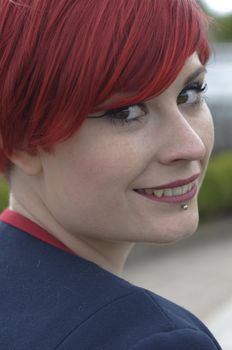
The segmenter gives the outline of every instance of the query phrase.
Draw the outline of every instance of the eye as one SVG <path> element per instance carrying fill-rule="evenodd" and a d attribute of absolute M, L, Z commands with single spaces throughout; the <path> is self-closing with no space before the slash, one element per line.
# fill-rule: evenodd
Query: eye
<path fill-rule="evenodd" d="M 146 116 L 147 114 L 147 109 L 144 103 L 140 103 L 138 104 L 121 107 L 106 111 L 104 114 L 97 116 L 91 116 L 88 118 L 99 118 L 104 117 L 108 119 L 114 124 L 120 123 L 123 127 L 124 124 L 128 124 L 134 122 L 140 122 L 142 118 Z"/>
<path fill-rule="evenodd" d="M 207 88 L 207 84 L 205 83 L 196 82 L 194 83 L 193 83 L 184 88 L 178 96 L 177 99 L 177 104 L 180 105 L 185 104 L 193 106 L 199 105 L 204 100 L 203 98 L 204 92 L 205 92 Z"/>

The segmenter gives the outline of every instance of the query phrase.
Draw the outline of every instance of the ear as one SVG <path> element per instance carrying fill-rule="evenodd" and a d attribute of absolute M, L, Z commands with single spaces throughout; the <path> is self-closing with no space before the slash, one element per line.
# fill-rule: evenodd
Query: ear
<path fill-rule="evenodd" d="M 13 164 L 17 167 L 21 169 L 22 171 L 28 175 L 33 176 L 38 175 L 42 170 L 42 166 L 40 157 L 39 152 L 36 151 L 32 153 L 32 152 L 27 151 L 23 150 L 14 150 L 11 155 L 8 157 Z"/>

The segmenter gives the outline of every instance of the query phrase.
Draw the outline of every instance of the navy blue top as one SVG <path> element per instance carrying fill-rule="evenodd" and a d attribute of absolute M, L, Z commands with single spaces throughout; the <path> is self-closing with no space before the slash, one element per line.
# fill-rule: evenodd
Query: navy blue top
<path fill-rule="evenodd" d="M 151 292 L 133 285 L 90 262 L 52 245 L 30 235 L 23 230 L 0 220 L 0 350 L 7 350 L 143 350 L 212 350 L 221 349 L 206 327 L 192 314 L 173 303 Z"/>

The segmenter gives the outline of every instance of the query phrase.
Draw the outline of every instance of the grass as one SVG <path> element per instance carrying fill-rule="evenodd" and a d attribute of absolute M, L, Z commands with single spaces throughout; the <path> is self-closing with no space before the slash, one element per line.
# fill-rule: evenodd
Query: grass
<path fill-rule="evenodd" d="M 0 212 L 5 209 L 8 205 L 8 186 L 6 180 L 2 177 L 0 177 Z"/>

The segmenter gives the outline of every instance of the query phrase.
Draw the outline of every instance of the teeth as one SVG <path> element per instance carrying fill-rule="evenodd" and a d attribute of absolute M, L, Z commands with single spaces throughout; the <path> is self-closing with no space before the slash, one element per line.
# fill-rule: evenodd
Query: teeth
<path fill-rule="evenodd" d="M 164 192 L 163 190 L 154 190 L 153 193 L 155 196 L 160 198 L 160 196 L 161 198 Z"/>
<path fill-rule="evenodd" d="M 137 191 L 142 194 L 153 195 L 159 198 L 160 198 L 163 196 L 170 197 L 175 196 L 179 196 L 184 194 L 188 192 L 192 189 L 193 185 L 193 183 L 191 183 L 186 185 L 173 188 L 161 189 L 157 190 L 153 189 L 141 189 Z"/>
<path fill-rule="evenodd" d="M 182 194 L 184 194 L 188 192 L 189 190 L 189 185 L 184 185 L 182 188 Z"/>
<path fill-rule="evenodd" d="M 170 197 L 174 194 L 173 193 L 172 189 L 164 189 L 164 196 Z"/>
<path fill-rule="evenodd" d="M 179 187 L 173 188 L 172 193 L 173 191 L 173 195 L 177 196 L 187 192 L 188 191 L 184 192 L 184 185 L 183 187 Z"/>

